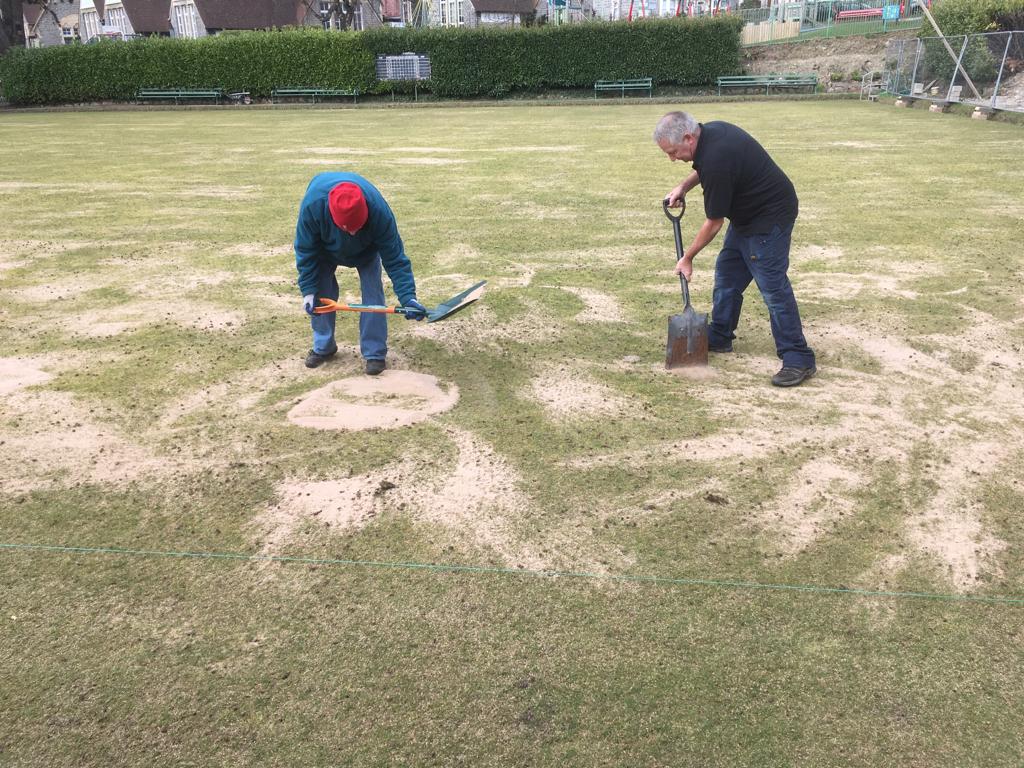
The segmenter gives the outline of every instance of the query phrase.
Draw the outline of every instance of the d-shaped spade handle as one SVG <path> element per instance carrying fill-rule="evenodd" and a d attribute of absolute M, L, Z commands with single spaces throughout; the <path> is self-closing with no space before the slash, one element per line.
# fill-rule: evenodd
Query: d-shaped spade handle
<path fill-rule="evenodd" d="M 667 217 L 672 223 L 677 257 L 677 261 L 683 258 L 684 252 L 682 244 L 680 220 L 685 212 L 685 201 L 681 199 L 680 202 L 681 206 L 679 215 L 673 215 L 669 207 L 667 197 L 663 201 L 663 209 Z M 688 282 L 684 276 L 679 274 L 683 299 L 685 308 L 690 308 L 690 300 L 688 288 Z"/>

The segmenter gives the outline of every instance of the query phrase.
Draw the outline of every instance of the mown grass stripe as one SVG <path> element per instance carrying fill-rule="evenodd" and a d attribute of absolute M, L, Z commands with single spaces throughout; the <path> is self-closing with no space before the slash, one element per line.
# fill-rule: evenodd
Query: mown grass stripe
<path fill-rule="evenodd" d="M 104 554 L 128 556 L 165 557 L 254 561 L 419 570 L 452 573 L 489 574 L 582 579 L 654 584 L 664 586 L 690 586 L 758 590 L 768 590 L 908 599 L 912 598 L 1010 605 L 1024 605 L 1024 597 L 1008 596 L 981 596 L 938 593 L 871 590 L 854 588 L 811 585 L 778 584 L 697 578 L 665 577 L 621 574 L 613 575 L 566 571 L 522 569 L 482 566 L 392 561 L 380 561 L 232 553 L 146 550 L 137 550 L 116 548 L 9 543 L 0 543 L 0 550 L 42 551 L 69 554 Z"/>

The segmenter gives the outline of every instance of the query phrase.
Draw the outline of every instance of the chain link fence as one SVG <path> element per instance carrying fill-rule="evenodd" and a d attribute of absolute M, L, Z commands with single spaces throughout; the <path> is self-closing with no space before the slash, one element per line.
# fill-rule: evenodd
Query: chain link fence
<path fill-rule="evenodd" d="M 946 37 L 930 37 L 908 40 L 892 40 L 887 46 L 883 84 L 884 90 L 895 95 L 926 99 L 942 103 L 959 102 L 988 109 L 1024 112 L 1024 31 L 1011 31 Z"/>

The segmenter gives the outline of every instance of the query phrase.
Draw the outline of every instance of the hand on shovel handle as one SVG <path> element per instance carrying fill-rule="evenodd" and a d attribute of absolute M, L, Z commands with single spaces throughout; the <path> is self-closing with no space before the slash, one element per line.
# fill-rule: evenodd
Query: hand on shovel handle
<path fill-rule="evenodd" d="M 692 262 L 685 257 L 678 260 L 675 269 L 675 273 L 677 274 L 688 283 L 692 280 Z"/>

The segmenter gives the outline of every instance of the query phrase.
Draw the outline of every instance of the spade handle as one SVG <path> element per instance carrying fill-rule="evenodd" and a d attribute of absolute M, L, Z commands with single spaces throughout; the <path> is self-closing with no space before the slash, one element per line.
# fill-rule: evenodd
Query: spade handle
<path fill-rule="evenodd" d="M 681 228 L 680 221 L 685 211 L 685 202 L 678 216 L 671 214 L 668 204 L 668 199 L 663 199 L 663 209 L 666 215 L 672 223 L 677 258 L 677 262 L 684 257 L 684 250 L 682 244 Z M 687 280 L 681 273 L 679 276 L 685 308 L 690 308 L 690 300 Z"/>

